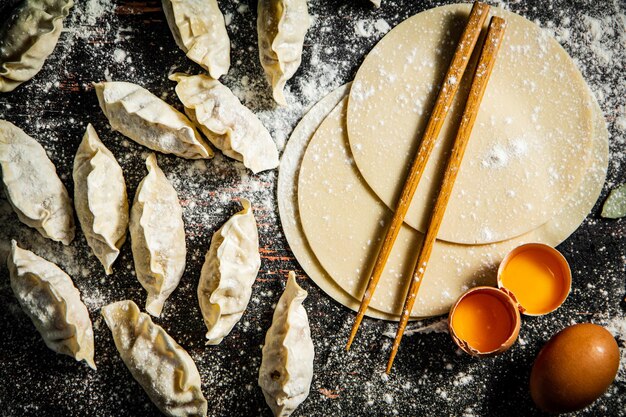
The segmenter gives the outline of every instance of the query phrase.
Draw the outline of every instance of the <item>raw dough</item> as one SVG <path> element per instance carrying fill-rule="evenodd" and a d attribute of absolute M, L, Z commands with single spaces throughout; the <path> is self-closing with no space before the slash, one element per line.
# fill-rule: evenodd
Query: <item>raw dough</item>
<path fill-rule="evenodd" d="M 296 195 L 299 168 L 308 144 L 319 125 L 343 97 L 348 94 L 350 84 L 346 84 L 331 92 L 316 104 L 301 120 L 292 133 L 282 155 L 278 181 L 278 204 L 282 228 L 291 250 L 305 272 L 325 293 L 341 304 L 355 311 L 358 310 L 360 302 L 345 291 L 330 277 L 318 262 L 307 241 L 302 229 Z M 398 320 L 398 316 L 383 313 L 371 307 L 365 314 L 370 317 L 388 320 Z"/>
<path fill-rule="evenodd" d="M 376 255 L 385 227 L 391 216 L 391 212 L 371 191 L 358 173 L 347 142 L 345 123 L 346 100 L 344 99 L 322 123 L 308 146 L 299 172 L 298 197 L 302 225 L 308 242 L 322 266 L 346 292 L 359 300 L 363 295 L 373 260 Z M 467 280 L 468 261 L 479 263 L 483 261 L 479 255 L 464 256 L 465 247 L 453 244 L 437 243 L 412 313 L 424 317 L 443 314 L 462 292 L 472 286 L 495 284 L 492 273 L 480 273 L 477 280 Z M 391 314 L 397 314 L 401 312 L 408 277 L 412 271 L 422 235 L 403 224 L 370 306 Z M 496 263 L 495 259 L 485 259 L 484 263 L 492 270 Z M 456 253 L 444 254 L 443 248 L 459 249 Z M 446 263 L 444 256 L 450 257 Z"/>
<path fill-rule="evenodd" d="M 338 285 L 353 297 L 360 299 L 386 223 L 392 214 L 369 188 L 357 170 L 347 142 L 345 123 L 345 98 L 317 130 L 307 149 L 299 174 L 298 198 L 302 225 L 308 241 L 319 262 Z M 495 284 L 495 272 L 500 261 L 512 248 L 527 242 L 541 242 L 555 246 L 566 238 L 580 225 L 598 197 L 605 177 L 608 158 L 608 134 L 597 103 L 593 102 L 594 124 L 592 165 L 581 168 L 585 171 L 584 180 L 553 219 L 543 226 L 516 238 L 494 244 L 482 245 L 462 245 L 439 241 L 435 245 L 412 315 L 426 317 L 446 313 L 459 295 L 471 286 Z M 399 314 L 406 292 L 407 278 L 412 270 L 423 235 L 407 226 L 403 226 L 371 303 L 372 307 L 390 314 Z M 591 100 L 587 87 L 582 93 Z"/>
<path fill-rule="evenodd" d="M 573 61 L 556 41 L 534 24 L 519 15 L 492 7 L 492 14 L 504 17 L 508 23 L 505 39 L 488 86 L 439 235 L 440 239 L 451 242 L 472 244 L 502 241 L 530 231 L 552 218 L 579 184 L 584 174 L 592 141 L 591 109 L 585 83 Z M 397 26 L 372 50 L 358 71 L 350 94 L 347 122 L 350 144 L 358 168 L 367 183 L 389 207 L 394 207 L 410 163 L 413 158 L 441 82 L 468 16 L 471 4 L 440 7 L 418 14 Z M 469 64 L 458 95 L 422 178 L 405 221 L 417 230 L 424 231 L 434 195 L 440 186 L 440 180 L 462 108 L 460 104 L 471 78 L 473 63 Z"/>

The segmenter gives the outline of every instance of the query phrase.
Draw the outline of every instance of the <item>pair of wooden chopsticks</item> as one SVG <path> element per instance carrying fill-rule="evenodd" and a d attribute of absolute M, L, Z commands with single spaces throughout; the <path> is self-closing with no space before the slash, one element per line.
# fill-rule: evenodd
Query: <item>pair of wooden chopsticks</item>
<path fill-rule="evenodd" d="M 391 222 L 378 255 L 350 335 L 346 348 L 348 350 L 352 344 L 385 266 L 429 157 L 432 151 L 480 34 L 489 12 L 489 5 L 475 1 L 470 16 L 445 77 L 416 156 L 407 178 Z M 433 209 L 415 267 L 411 277 L 411 283 L 407 294 L 386 372 L 390 373 L 392 365 L 418 293 L 457 175 L 489 78 L 491 74 L 506 26 L 505 20 L 494 15 L 491 19 L 478 63 L 474 72 L 471 86 L 462 118 L 446 168 L 442 184 Z"/>

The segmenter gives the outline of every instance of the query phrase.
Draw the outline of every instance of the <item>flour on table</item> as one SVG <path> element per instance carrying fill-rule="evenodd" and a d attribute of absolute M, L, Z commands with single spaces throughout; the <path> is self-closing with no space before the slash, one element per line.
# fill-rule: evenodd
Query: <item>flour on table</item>
<path fill-rule="evenodd" d="M 414 324 L 410 324 L 406 329 L 403 336 L 409 336 L 422 333 L 422 334 L 441 333 L 448 333 L 448 320 L 446 316 L 445 318 L 436 320 L 431 323 L 425 324 L 421 321 Z M 394 325 L 389 327 L 387 331 L 383 333 L 383 335 L 390 338 L 395 339 L 397 326 L 395 323 Z"/>
<path fill-rule="evenodd" d="M 617 376 L 617 381 L 622 382 L 626 382 L 626 317 L 615 317 L 606 324 L 606 328 L 617 338 L 621 356 L 620 360 L 620 364 Z"/>
<path fill-rule="evenodd" d="M 191 354 L 201 374 L 204 393 L 211 397 L 209 414 L 258 415 L 268 412 L 256 383 L 263 338 L 288 269 L 299 268 L 282 236 L 276 209 L 276 171 L 251 176 L 243 166 L 218 154 L 212 161 L 186 161 L 158 154 L 159 163 L 178 193 L 182 205 L 188 248 L 188 267 L 158 322 Z M 20 223 L 0 190 L 0 297 L 7 320 L 0 376 L 20 370 L 7 392 L 19 393 L 1 404 L 6 415 L 35 415 L 60 397 L 69 414 L 140 415 L 156 411 L 122 364 L 98 311 L 102 306 L 127 297 L 142 305 L 146 295 L 135 277 L 129 241 L 123 246 L 115 276 L 106 277 L 79 230 L 70 248 L 63 248 Z M 579 310 L 574 301 L 596 301 L 598 308 L 620 316 L 606 326 L 618 336 L 624 353 L 623 313 L 610 300 L 623 296 L 623 259 L 613 259 L 606 249 L 595 254 L 602 262 L 603 274 L 592 259 L 578 271 L 570 301 L 550 316 L 524 322 L 524 346 L 515 346 L 502 358 L 477 362 L 456 351 L 452 342 L 431 344 L 449 337 L 445 334 L 423 332 L 403 341 L 403 361 L 396 360 L 396 372 L 387 378 L 381 378 L 391 341 L 381 333 L 396 329 L 384 321 L 364 320 L 358 342 L 349 354 L 342 349 L 354 316 L 304 279 L 311 298 L 305 301 L 317 354 L 312 393 L 325 386 L 342 395 L 333 399 L 323 397 L 322 404 L 342 416 L 363 408 L 373 415 L 454 415 L 477 416 L 501 414 L 527 400 L 526 386 L 520 383 L 513 395 L 517 399 L 488 404 L 503 389 L 501 382 L 517 382 L 515 372 L 529 371 L 533 354 Z M 181 110 L 167 76 L 168 71 L 201 72 L 175 45 L 157 0 L 143 1 L 77 0 L 56 48 L 39 75 L 11 95 L 0 95 L 0 118 L 15 122 L 45 147 L 65 185 L 72 188 L 71 169 L 75 151 L 88 122 L 92 122 L 124 170 L 131 200 L 144 172 L 145 149 L 110 130 L 91 89 L 92 81 L 121 80 L 139 83 Z M 261 118 L 282 151 L 291 131 L 306 110 L 332 90 L 350 80 L 366 54 L 388 29 L 414 14 L 435 4 L 408 0 L 386 0 L 377 11 L 364 1 L 347 2 L 308 0 L 311 13 L 317 17 L 307 35 L 302 67 L 287 86 L 288 108 L 275 109 L 257 56 L 255 12 L 238 1 L 220 1 L 232 43 L 232 69 L 221 81 Z M 545 12 L 527 8 L 526 2 L 511 1 L 506 7 L 536 20 L 573 56 L 602 107 L 611 133 L 611 158 L 606 191 L 624 180 L 626 121 L 623 75 L 626 40 L 624 8 L 618 1 L 600 3 L 580 13 L 566 2 L 546 1 Z M 93 320 L 99 373 L 89 373 L 49 354 L 19 307 L 9 287 L 4 264 L 10 238 L 15 238 L 24 246 L 61 267 L 72 277 Z M 253 287 L 252 301 L 240 324 L 220 349 L 204 347 L 204 329 L 195 297 L 198 275 L 213 232 L 239 209 L 237 199 L 245 196 L 252 201 L 263 249 L 261 273 Z M 610 404 L 610 411 L 623 410 L 624 358 L 616 384 L 588 413 L 606 414 L 601 407 Z M 565 242 L 561 249 L 574 256 L 583 255 L 584 233 Z M 313 394 L 302 406 L 302 415 L 320 415 L 320 401 Z M 585 231 L 606 223 L 592 215 L 582 226 Z M 405 64 L 427 69 L 429 64 L 415 54 Z M 64 380 L 40 376 L 40 366 L 48 366 Z M 356 36 L 356 25 L 360 20 L 368 36 Z M 428 112 L 426 103 L 414 103 L 408 108 Z M 126 58 L 115 60 L 115 49 L 125 52 Z M 598 289 L 615 289 L 603 298 Z M 505 363 L 494 372 L 493 362 Z M 361 89 L 363 100 L 368 98 L 368 90 Z M 53 400 L 40 392 L 54 392 Z M 29 394 L 33 402 L 22 401 Z M 528 364 L 510 368 L 508 364 Z M 428 402 L 420 401 L 428 392 Z"/>
<path fill-rule="evenodd" d="M 373 19 L 361 19 L 355 22 L 355 35 L 362 37 L 370 37 L 374 35 L 378 35 L 387 33 L 391 28 L 389 24 L 383 19 L 371 20 Z"/>

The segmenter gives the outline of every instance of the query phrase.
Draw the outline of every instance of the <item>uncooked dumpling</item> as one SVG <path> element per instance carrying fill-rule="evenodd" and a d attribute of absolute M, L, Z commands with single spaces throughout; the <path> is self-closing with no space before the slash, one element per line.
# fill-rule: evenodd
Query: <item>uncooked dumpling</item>
<path fill-rule="evenodd" d="M 199 64 L 208 71 L 213 78 L 217 79 L 228 72 L 230 65 L 230 41 L 226 29 L 224 18 L 219 8 L 216 0 L 161 0 L 167 21 L 177 44 L 186 54 L 188 58 Z"/>
<path fill-rule="evenodd" d="M 308 396 L 313 375 L 314 346 L 311 337 L 307 314 L 302 304 L 308 293 L 297 284 L 295 273 L 290 271 L 286 287 L 275 309 L 272 324 L 266 335 L 265 342 L 262 351 L 262 358 L 258 381 L 267 402 L 276 417 L 288 417 Z"/>
<path fill-rule="evenodd" d="M 229 89 L 218 81 L 205 75 L 189 75 L 177 73 L 170 76 L 171 80 L 177 81 L 176 93 L 185 107 L 185 111 L 191 120 L 196 123 L 202 132 L 211 142 L 215 146 L 228 156 L 241 162 L 255 173 L 278 167 L 278 152 L 275 144 L 269 133 L 258 118 L 246 107 L 239 100 Z"/>
<path fill-rule="evenodd" d="M 310 23 L 306 0 L 259 0 L 257 11 L 258 15 L 257 22 L 258 41 L 260 61 L 265 71 L 272 88 L 274 100 L 281 105 L 287 105 L 283 90 L 287 81 L 295 74 L 301 62 L 304 39 Z"/>
<path fill-rule="evenodd" d="M 39 332 L 47 346 L 53 351 L 73 357 L 78 361 L 84 360 L 91 368 L 96 369 L 94 361 L 94 344 L 92 324 L 86 307 L 81 300 L 79 291 L 74 285 L 70 277 L 56 265 L 18 246 L 14 239 L 11 243 L 11 252 L 7 260 L 11 287 L 24 312 L 28 315 Z"/>
<path fill-rule="evenodd" d="M 75 204 L 77 215 L 87 242 L 104 267 L 106 274 L 112 274 L 112 265 L 119 254 L 121 246 L 125 241 L 129 218 L 129 211 L 125 180 L 121 168 L 113 155 L 100 140 L 93 126 L 89 124 L 75 157 L 73 171 Z"/>
<path fill-rule="evenodd" d="M 147 292 L 146 311 L 155 316 L 160 316 L 165 301 L 177 286 L 184 271 L 186 252 L 185 233 L 181 207 L 176 192 L 158 166 L 155 154 L 151 154 L 145 162 L 149 173 L 140 183 L 137 189 L 131 211 L 130 224 L 131 244 L 137 277 L 141 284 Z"/>
<path fill-rule="evenodd" d="M 48 56 L 53 52 L 63 28 L 63 20 L 68 14 L 70 9 L 73 5 L 73 0 L 22 0 L 9 16 L 3 16 L 4 23 L 0 30 L 0 92 L 10 92 L 22 83 L 31 79 L 39 72 Z"/>
<path fill-rule="evenodd" d="M 74 239 L 75 230 L 72 203 L 65 187 L 57 175 L 55 167 L 48 157 L 45 150 L 38 142 L 16 126 L 9 122 L 0 120 L 0 166 L 2 170 L 2 179 L 6 195 L 13 208 L 22 222 L 40 232 L 43 236 L 67 245 Z"/>
<path fill-rule="evenodd" d="M 111 127 L 140 144 L 158 152 L 174 154 L 183 158 L 192 159 L 209 158 L 213 157 L 213 150 L 206 144 L 187 117 L 147 90 L 135 84 L 126 82 L 101 82 L 94 85 L 102 111 L 108 119 Z"/>
<path fill-rule="evenodd" d="M 123 300 L 103 307 L 101 312 L 112 333 L 116 347 L 123 361 L 133 376 L 144 389 L 154 404 L 166 415 L 180 417 L 204 417 L 207 413 L 207 402 L 201 390 L 201 380 L 197 367 L 188 353 L 161 327 L 153 323 L 149 315 L 142 313 L 133 301 Z"/>
<path fill-rule="evenodd" d="M 257 276 L 261 263 L 257 227 L 249 200 L 241 199 L 243 210 L 231 217 L 213 236 L 202 270 L 197 293 L 204 320 L 208 330 L 206 334 L 207 344 L 219 344 L 230 332 L 243 315 L 251 296 L 252 286 Z"/>

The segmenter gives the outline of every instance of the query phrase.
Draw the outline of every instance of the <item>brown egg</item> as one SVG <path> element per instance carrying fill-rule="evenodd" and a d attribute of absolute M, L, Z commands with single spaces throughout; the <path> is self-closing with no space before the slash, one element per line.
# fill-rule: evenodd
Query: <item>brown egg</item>
<path fill-rule="evenodd" d="M 554 335 L 542 349 L 536 359 L 532 369 L 530 380 L 530 391 L 535 404 L 541 409 L 548 412 L 567 412 L 581 409 L 590 404 L 603 394 L 613 381 L 618 371 L 620 354 L 618 346 L 612 335 L 603 327 L 588 323 L 571 326 Z"/>

